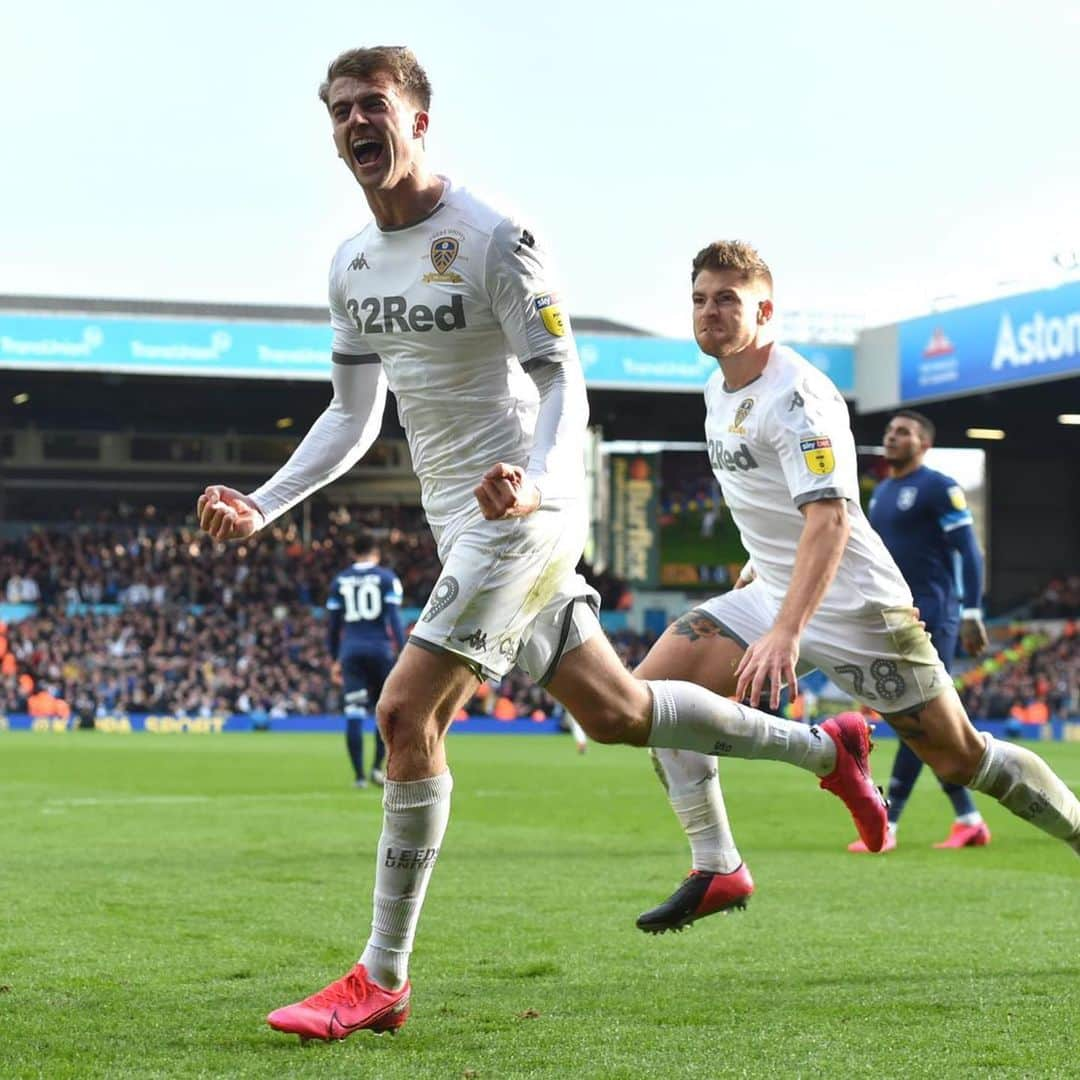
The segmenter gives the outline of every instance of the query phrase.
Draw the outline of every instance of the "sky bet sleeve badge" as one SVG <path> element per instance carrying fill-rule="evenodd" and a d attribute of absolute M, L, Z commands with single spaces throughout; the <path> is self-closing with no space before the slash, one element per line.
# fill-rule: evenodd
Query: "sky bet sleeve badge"
<path fill-rule="evenodd" d="M 965 495 L 962 489 L 958 486 L 954 485 L 948 489 L 949 498 L 952 505 L 957 511 L 967 510 L 967 504 Z"/>
<path fill-rule="evenodd" d="M 810 436 L 800 439 L 800 447 L 809 470 L 816 475 L 828 475 L 834 470 L 835 462 L 831 441 L 827 436 Z"/>
<path fill-rule="evenodd" d="M 553 294 L 543 294 L 535 298 L 535 306 L 541 317 L 545 327 L 552 336 L 561 337 L 565 335 L 566 327 L 557 296 Z"/>

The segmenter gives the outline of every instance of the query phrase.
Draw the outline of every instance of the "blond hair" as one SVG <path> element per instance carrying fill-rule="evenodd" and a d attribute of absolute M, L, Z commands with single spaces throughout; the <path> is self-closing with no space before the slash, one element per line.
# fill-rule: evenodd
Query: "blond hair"
<path fill-rule="evenodd" d="M 329 89 L 334 80 L 340 77 L 369 78 L 376 74 L 387 74 L 394 82 L 401 93 L 426 112 L 430 107 L 432 88 L 426 73 L 411 50 L 403 46 L 376 46 L 368 48 L 359 48 L 343 52 L 330 63 L 325 81 L 320 85 L 318 93 L 323 103 L 329 106 Z"/>

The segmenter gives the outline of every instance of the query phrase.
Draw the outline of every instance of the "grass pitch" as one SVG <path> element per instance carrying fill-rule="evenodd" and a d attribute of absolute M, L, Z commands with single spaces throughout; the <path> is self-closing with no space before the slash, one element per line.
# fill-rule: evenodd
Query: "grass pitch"
<path fill-rule="evenodd" d="M 721 765 L 729 811 L 759 889 L 745 913 L 708 918 L 682 934 L 651 938 L 634 930 L 633 919 L 677 885 L 689 863 L 681 835 L 642 751 L 595 746 L 581 758 L 562 737 L 451 736 L 454 812 L 422 921 L 413 966 L 413 1018 L 396 1038 L 357 1035 L 342 1043 L 302 1045 L 264 1025 L 267 1011 L 314 991 L 349 968 L 365 939 L 380 811 L 378 790 L 352 790 L 341 739 L 329 736 L 8 735 L 0 735 L 0 809 L 4 837 L 0 884 L 0 1071 L 2 1077 L 753 1077 L 1074 1077 L 1080 1061 L 1080 859 L 979 796 L 995 838 L 990 848 L 939 853 L 929 846 L 947 832 L 951 810 L 929 776 L 922 777 L 902 822 L 900 849 L 887 856 L 851 856 L 843 849 L 854 833 L 842 805 L 799 770 L 771 763 L 728 761 Z M 1039 747 L 1074 787 L 1080 786 L 1080 744 L 1047 744 Z M 894 744 L 885 743 L 874 754 L 877 777 L 887 777 Z"/>

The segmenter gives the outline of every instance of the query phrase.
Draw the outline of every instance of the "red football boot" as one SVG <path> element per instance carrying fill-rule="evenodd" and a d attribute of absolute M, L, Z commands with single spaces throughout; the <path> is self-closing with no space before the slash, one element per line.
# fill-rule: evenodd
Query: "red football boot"
<path fill-rule="evenodd" d="M 300 1002 L 277 1009 L 267 1017 L 268 1024 L 276 1030 L 298 1034 L 302 1039 L 341 1040 L 359 1030 L 368 1029 L 378 1033 L 388 1032 L 393 1034 L 405 1024 L 410 1012 L 410 983 L 396 991 L 386 990 L 371 980 L 364 966 L 358 963 L 347 975 Z"/>
<path fill-rule="evenodd" d="M 660 905 L 640 915 L 636 921 L 637 927 L 647 933 L 659 934 L 669 930 L 678 931 L 705 916 L 734 909 L 744 909 L 748 898 L 754 891 L 754 883 L 747 867 L 744 863 L 728 874 L 693 870 L 674 893 Z"/>
<path fill-rule="evenodd" d="M 934 849 L 953 849 L 957 848 L 983 846 L 989 844 L 991 837 L 990 831 L 984 821 L 973 825 L 967 825 L 957 822 L 953 822 L 949 835 L 944 841 L 933 844 Z"/>
<path fill-rule="evenodd" d="M 860 713 L 848 712 L 827 720 L 819 727 L 835 741 L 837 758 L 834 770 L 820 781 L 820 786 L 838 796 L 848 808 L 855 822 L 860 838 L 870 852 L 880 852 L 885 845 L 888 834 L 887 805 L 885 798 L 873 782 L 869 766 L 869 756 L 872 746 L 868 724 Z"/>
<path fill-rule="evenodd" d="M 847 850 L 852 853 L 870 853 L 870 850 L 861 839 L 848 844 Z M 896 849 L 897 845 L 896 834 L 890 831 L 887 836 L 884 845 L 881 849 L 880 853 L 888 852 Z"/>

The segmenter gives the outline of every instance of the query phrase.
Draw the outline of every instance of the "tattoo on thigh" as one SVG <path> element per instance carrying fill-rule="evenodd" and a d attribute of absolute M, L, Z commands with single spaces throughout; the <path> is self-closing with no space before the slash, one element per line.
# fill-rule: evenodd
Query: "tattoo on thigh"
<path fill-rule="evenodd" d="M 687 637 L 693 642 L 706 638 L 724 637 L 728 636 L 723 629 L 705 615 L 698 611 L 691 611 L 679 618 L 670 628 L 670 632 Z"/>
<path fill-rule="evenodd" d="M 901 739 L 908 741 L 917 741 L 925 736 L 918 715 L 919 710 L 906 714 L 887 715 L 885 719 Z"/>

